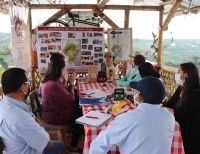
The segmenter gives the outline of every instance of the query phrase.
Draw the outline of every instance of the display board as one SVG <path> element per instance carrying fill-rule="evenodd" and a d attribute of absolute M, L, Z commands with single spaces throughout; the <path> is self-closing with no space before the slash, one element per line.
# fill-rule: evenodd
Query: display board
<path fill-rule="evenodd" d="M 75 69 L 82 69 L 88 66 L 89 65 L 97 65 L 103 63 L 103 53 L 105 44 L 104 35 L 104 29 L 102 28 L 91 28 L 69 27 L 38 27 L 37 30 L 37 48 L 38 64 L 39 72 L 42 74 L 46 72 L 48 67 L 48 62 L 49 64 L 50 60 L 51 53 L 58 52 L 62 53 L 66 58 L 66 63 L 67 67 Z"/>
<path fill-rule="evenodd" d="M 18 67 L 25 69 L 29 74 L 31 70 L 31 53 L 30 48 L 31 50 L 30 43 L 30 29 L 28 20 L 29 20 L 28 16 L 29 16 L 28 12 L 28 8 L 22 7 L 20 7 L 16 5 L 10 7 L 11 28 L 11 51 L 11 52 L 15 66 Z M 2 23 L 3 25 L 3 20 Z"/>
<path fill-rule="evenodd" d="M 128 29 L 108 29 L 108 51 L 111 51 L 114 55 L 117 61 L 118 60 L 127 60 L 129 55 L 132 53 L 132 29 L 130 28 Z"/>

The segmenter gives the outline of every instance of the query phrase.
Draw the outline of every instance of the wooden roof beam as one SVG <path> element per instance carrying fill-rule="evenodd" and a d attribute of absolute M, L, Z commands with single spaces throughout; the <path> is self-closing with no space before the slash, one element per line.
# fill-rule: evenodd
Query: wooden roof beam
<path fill-rule="evenodd" d="M 116 10 L 134 10 L 149 11 L 159 11 L 160 10 L 160 6 L 149 6 L 143 5 L 139 6 L 125 5 L 107 5 L 104 7 L 104 11 L 105 9 Z"/>
<path fill-rule="evenodd" d="M 170 10 L 168 15 L 165 20 L 162 26 L 162 27 L 163 30 L 167 30 L 168 25 L 173 17 L 175 13 L 180 5 L 182 1 L 183 0 L 176 0 Z"/>
<path fill-rule="evenodd" d="M 97 5 L 98 8 L 100 9 L 104 8 L 104 6 L 110 1 L 108 0 L 100 0 Z"/>
<path fill-rule="evenodd" d="M 103 15 L 102 19 L 113 28 L 119 28 L 119 26 L 114 22 L 105 14 L 100 10 L 98 8 L 93 11 L 98 14 L 103 14 L 104 16 Z"/>
<path fill-rule="evenodd" d="M 54 19 L 57 19 L 61 17 L 65 14 L 71 10 L 69 9 L 62 9 L 60 10 L 50 17 L 45 21 L 41 24 L 39 25 L 41 26 L 45 25 L 43 24 Z"/>
<path fill-rule="evenodd" d="M 31 9 L 93 9 L 97 7 L 97 5 L 95 4 L 31 4 Z M 117 10 L 133 10 L 150 11 L 159 11 L 160 7 L 158 6 L 139 6 L 123 5 L 105 5 L 103 9 L 106 10 L 104 9 Z"/>

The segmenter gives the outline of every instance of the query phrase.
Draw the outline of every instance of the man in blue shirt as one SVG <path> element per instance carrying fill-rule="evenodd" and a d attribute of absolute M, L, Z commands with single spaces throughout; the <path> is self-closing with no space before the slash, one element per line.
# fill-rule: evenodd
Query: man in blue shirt
<path fill-rule="evenodd" d="M 121 154 L 171 154 L 171 146 L 174 133 L 175 120 L 173 114 L 166 109 L 160 107 L 160 103 L 161 103 L 165 95 L 165 89 L 163 83 L 159 79 L 151 77 L 145 77 L 138 82 L 134 82 L 134 88 L 138 90 L 138 92 L 135 96 L 135 101 L 140 104 L 136 109 L 120 115 L 110 124 L 106 130 L 100 132 L 100 133 L 94 140 L 91 144 L 89 154 L 101 154 L 105 153 L 109 150 L 114 146 L 118 146 Z"/>
<path fill-rule="evenodd" d="M 4 95 L 3 99 L 0 103 L 0 135 L 4 141 L 5 147 L 3 153 L 6 154 L 46 154 L 63 154 L 63 146 L 60 142 L 56 141 L 51 141 L 51 140 L 48 134 L 35 120 L 32 113 L 28 111 L 28 107 L 23 101 L 29 93 L 30 85 L 27 79 L 25 70 L 18 68 L 11 68 L 3 73 L 1 82 Z"/>

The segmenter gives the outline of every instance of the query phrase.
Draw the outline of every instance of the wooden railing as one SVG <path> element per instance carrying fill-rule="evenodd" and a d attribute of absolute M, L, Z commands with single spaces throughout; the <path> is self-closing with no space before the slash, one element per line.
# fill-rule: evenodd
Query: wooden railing
<path fill-rule="evenodd" d="M 175 74 L 178 70 L 174 68 L 166 66 L 162 66 L 161 71 L 160 69 L 161 78 L 165 85 L 168 90 L 172 93 L 176 90 L 177 86 L 177 85 L 175 81 Z"/>

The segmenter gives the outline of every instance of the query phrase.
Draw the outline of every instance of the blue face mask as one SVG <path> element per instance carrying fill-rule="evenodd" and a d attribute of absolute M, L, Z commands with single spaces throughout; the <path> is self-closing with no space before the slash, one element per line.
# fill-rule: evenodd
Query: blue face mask
<path fill-rule="evenodd" d="M 180 79 L 181 75 L 178 73 L 176 73 L 175 76 L 175 80 L 177 84 L 183 86 L 184 82 L 184 80 Z"/>

